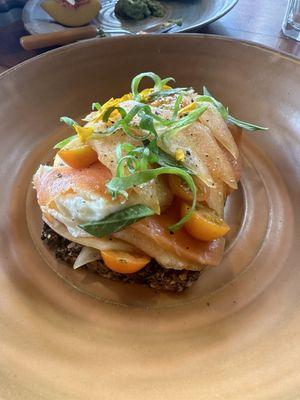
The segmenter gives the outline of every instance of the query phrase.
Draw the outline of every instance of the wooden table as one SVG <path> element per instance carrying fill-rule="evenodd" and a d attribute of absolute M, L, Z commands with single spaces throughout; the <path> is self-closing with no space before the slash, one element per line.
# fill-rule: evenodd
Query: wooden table
<path fill-rule="evenodd" d="M 221 19 L 198 31 L 202 33 L 216 34 L 257 42 L 294 55 L 300 58 L 300 43 L 283 37 L 281 33 L 281 26 L 288 0 L 240 0 L 233 10 Z M 19 38 L 26 33 L 22 22 L 18 21 L 11 24 L 4 28 L 0 29 L 0 72 L 34 56 L 43 51 L 35 51 L 27 52 L 20 47 Z"/>

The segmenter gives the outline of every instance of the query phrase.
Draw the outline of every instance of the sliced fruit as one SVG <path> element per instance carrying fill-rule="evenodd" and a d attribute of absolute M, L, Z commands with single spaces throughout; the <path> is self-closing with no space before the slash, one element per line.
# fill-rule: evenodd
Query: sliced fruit
<path fill-rule="evenodd" d="M 73 168 L 78 169 L 85 168 L 98 161 L 98 156 L 96 151 L 92 149 L 89 145 L 80 144 L 76 147 L 66 147 L 62 149 L 58 152 L 58 156 L 69 166 Z"/>
<path fill-rule="evenodd" d="M 119 273 L 123 273 L 125 274 L 137 272 L 143 268 L 150 262 L 151 258 L 145 255 L 141 254 L 130 253 L 119 251 L 101 251 L 101 255 L 106 266 L 113 271 Z"/>
<path fill-rule="evenodd" d="M 240 147 L 243 131 L 244 130 L 240 127 L 232 124 L 227 124 L 227 126 L 231 133 L 238 147 L 239 145 Z"/>
<path fill-rule="evenodd" d="M 192 193 L 190 189 L 180 177 L 175 175 L 169 175 L 169 184 L 170 188 L 174 195 L 185 201 L 189 203 L 191 203 L 193 199 L 193 197 Z M 201 192 L 201 188 L 197 187 L 197 200 L 200 201 L 204 201 L 205 199 L 205 193 L 203 188 Z"/>
<path fill-rule="evenodd" d="M 239 151 L 237 146 L 224 120 L 221 115 L 214 106 L 208 105 L 207 109 L 200 117 L 200 121 L 204 126 L 208 127 L 215 138 L 232 154 L 234 158 L 238 158 Z"/>
<path fill-rule="evenodd" d="M 223 219 L 218 216 L 214 211 L 204 206 L 200 206 L 192 215 L 190 219 L 184 224 L 186 231 L 192 236 L 198 239 L 205 241 L 210 241 L 221 237 L 225 235 L 230 229 Z M 181 213 L 183 217 L 189 210 L 190 208 L 189 204 L 183 203 L 181 207 Z"/>
<path fill-rule="evenodd" d="M 41 3 L 41 7 L 56 21 L 66 26 L 80 26 L 85 25 L 95 18 L 96 18 L 100 9 L 100 2 L 97 0 L 91 0 L 77 7 L 65 6 L 59 2 L 55 0 L 46 0 Z"/>

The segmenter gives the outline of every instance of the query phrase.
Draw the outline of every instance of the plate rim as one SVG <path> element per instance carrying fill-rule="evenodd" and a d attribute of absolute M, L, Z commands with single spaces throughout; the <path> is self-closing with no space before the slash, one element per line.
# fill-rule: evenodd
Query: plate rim
<path fill-rule="evenodd" d="M 212 359 L 213 361 L 211 362 L 212 366 L 215 365 L 218 360 L 221 361 L 221 366 L 216 370 L 219 371 L 221 377 L 224 370 L 224 376 L 228 377 L 228 371 L 230 372 L 229 366 L 230 367 L 231 366 L 235 367 L 234 370 L 237 371 L 237 367 L 234 366 L 242 366 L 242 361 L 244 361 L 246 366 L 245 368 L 241 368 L 241 383 L 236 383 L 231 379 L 229 380 L 229 384 L 234 383 L 233 387 L 227 389 L 226 385 L 226 382 L 224 383 L 223 379 L 220 379 L 220 387 L 223 388 L 223 387 L 228 390 L 224 390 L 225 393 L 224 398 L 230 398 L 230 391 L 232 397 L 233 393 L 233 389 L 237 389 L 237 390 L 236 394 L 238 398 L 242 397 L 247 396 L 247 388 L 251 390 L 251 385 L 250 387 L 251 382 L 256 384 L 257 388 L 255 391 L 256 395 L 260 396 L 258 395 L 264 396 L 264 392 L 267 398 L 271 397 L 273 395 L 275 398 L 277 392 L 277 396 L 293 396 L 293 392 L 295 396 L 295 394 L 297 387 L 296 376 L 291 374 L 290 377 L 291 377 L 289 382 L 289 373 L 288 369 L 289 365 L 293 365 L 293 361 L 291 359 L 290 362 L 291 364 L 287 365 L 283 370 L 280 370 L 280 363 L 276 368 L 276 364 L 275 363 L 276 373 L 272 376 L 276 377 L 281 375 L 282 379 L 282 387 L 278 384 L 274 385 L 274 389 L 272 389 L 272 384 L 268 383 L 268 377 L 270 383 L 270 377 L 272 377 L 271 373 L 267 373 L 267 381 L 265 384 L 265 378 L 262 376 L 258 374 L 259 375 L 251 375 L 251 371 L 250 367 L 254 364 L 246 361 L 248 361 L 247 357 L 251 356 L 250 351 L 254 348 L 256 351 L 255 355 L 259 352 L 260 348 L 259 349 L 259 345 L 266 343 L 265 337 L 266 339 L 265 329 L 263 329 L 260 331 L 258 330 L 257 334 L 249 337 L 247 335 L 244 342 L 240 342 L 240 347 L 232 348 L 235 344 L 234 340 L 235 338 L 234 332 L 233 332 L 232 328 L 238 326 L 237 323 L 232 325 L 229 322 L 228 326 L 225 326 L 225 330 L 224 335 L 217 336 L 212 338 L 211 342 L 208 344 L 211 346 L 207 346 L 209 352 L 205 352 L 205 357 L 202 357 L 204 361 L 208 359 L 209 360 L 210 359 L 206 357 L 209 357 L 212 353 Z M 87 54 L 95 52 L 101 55 L 103 53 L 103 49 L 104 49 L 109 46 L 114 46 L 114 48 L 118 48 L 122 45 L 126 45 L 128 46 L 133 45 L 137 48 L 142 47 L 144 43 L 142 42 L 132 41 L 128 42 L 120 41 L 114 41 L 110 40 L 110 42 L 107 42 L 107 41 L 102 44 L 96 44 L 96 42 L 89 43 L 83 44 L 85 43 L 77 44 L 75 45 L 81 47 L 74 47 L 69 46 L 69 48 L 62 48 L 58 50 L 60 51 L 54 50 L 56 51 L 53 55 L 45 53 L 45 54 L 41 56 L 51 57 L 53 58 L 43 58 L 35 63 L 37 61 L 33 60 L 29 60 L 30 62 L 34 62 L 34 64 L 22 67 L 25 69 L 18 70 L 12 75 L 8 75 L 8 77 L 3 81 L 0 80 L 0 84 L 1 86 L 1 82 L 5 85 L 8 81 L 17 79 L 21 73 L 21 72 L 26 74 L 27 73 L 32 69 L 37 70 L 35 71 L 39 72 L 41 68 L 41 64 L 45 64 L 47 62 L 51 60 L 54 61 L 58 59 L 58 57 L 61 57 L 66 58 L 70 55 L 73 59 L 73 56 L 81 51 L 86 52 Z M 271 61 L 273 60 L 278 62 L 278 64 L 281 64 L 286 67 L 291 71 L 294 65 L 295 64 L 291 62 L 280 57 L 281 56 L 276 54 L 276 55 L 272 52 L 267 52 L 263 50 L 259 49 L 258 50 L 255 46 L 251 47 L 246 47 L 239 43 L 234 44 L 232 41 L 225 40 L 221 41 L 220 40 L 216 40 L 220 38 L 215 38 L 215 40 L 206 38 L 203 38 L 193 39 L 193 37 L 186 38 L 184 37 L 177 39 L 174 36 L 174 40 L 178 40 L 177 41 L 177 43 L 181 43 L 184 47 L 185 44 L 191 47 L 199 45 L 198 56 L 199 58 L 204 53 L 203 51 L 203 47 L 208 47 L 213 45 L 217 47 L 225 46 L 226 45 L 229 51 L 229 54 L 236 55 L 234 54 L 241 53 L 246 50 L 248 49 L 252 53 L 258 57 L 266 61 Z M 32 372 L 33 380 L 32 378 L 33 384 L 37 382 L 34 386 L 32 386 L 32 391 L 34 391 L 37 393 L 36 396 L 38 396 L 38 388 L 39 390 L 40 388 L 40 392 L 44 392 L 44 396 L 47 396 L 47 391 L 48 393 L 48 397 L 50 393 L 50 390 L 53 390 L 54 394 L 52 395 L 60 396 L 64 396 L 61 389 L 61 392 L 59 389 L 63 388 L 61 381 L 65 376 L 65 375 L 64 371 L 67 371 L 67 369 L 63 371 L 61 373 L 59 367 L 58 370 L 60 374 L 59 384 L 57 384 L 57 390 L 55 385 L 55 388 L 51 388 L 51 386 L 49 390 L 46 389 L 42 390 L 43 388 L 42 384 L 46 382 L 47 382 L 45 378 L 46 374 L 40 375 L 39 381 L 40 379 L 40 382 L 38 382 L 36 376 L 38 376 L 36 372 L 38 368 L 34 368 L 32 369 L 33 373 Z M 206 371 L 204 369 L 204 374 L 198 367 L 195 371 L 195 372 L 199 371 L 200 372 L 199 383 L 193 381 L 198 377 L 196 377 L 196 373 L 193 373 L 189 376 L 187 373 L 183 374 L 183 379 L 186 379 L 179 382 L 184 384 L 183 389 L 187 386 L 184 385 L 189 385 L 189 381 L 190 382 L 194 383 L 192 386 L 192 389 L 187 392 L 192 399 L 195 396 L 200 398 L 204 397 L 205 393 L 204 394 L 202 393 L 201 384 L 205 383 L 203 377 L 205 378 Z M 181 352 L 174 363 L 177 368 L 177 364 L 181 369 L 176 369 L 175 372 L 179 371 L 177 376 L 179 376 L 181 370 L 182 372 L 182 366 L 184 371 L 184 366 L 188 366 L 187 372 L 188 371 L 194 371 L 190 368 L 194 365 L 193 362 L 197 363 L 200 367 L 201 368 L 201 358 L 197 357 L 193 358 L 188 357 L 189 353 L 187 351 L 187 354 L 185 358 L 185 353 Z M 11 388 L 15 385 L 15 396 L 17 396 L 21 389 L 20 388 L 22 383 L 24 384 L 26 376 L 30 375 L 29 374 L 27 365 L 25 363 L 24 367 L 25 371 L 24 374 L 24 378 L 22 379 L 17 376 L 17 379 L 13 376 L 8 375 L 7 383 L 4 387 L 3 392 L 4 398 L 6 393 L 8 393 Z M 277 338 L 272 340 L 271 344 L 276 344 L 276 342 L 281 342 L 282 338 L 286 338 L 288 339 L 289 337 L 285 330 L 282 329 L 282 325 L 283 326 L 285 321 L 282 319 L 278 321 L 276 320 L 279 326 L 278 330 L 279 334 Z M 55 378 L 53 374 L 53 369 L 52 371 L 51 364 L 48 368 L 50 357 L 46 357 L 48 354 L 48 350 L 47 352 L 45 348 L 45 365 L 46 363 L 45 370 L 46 372 L 49 371 L 49 383 L 50 381 L 49 387 L 53 381 L 53 384 Z M 170 398 L 174 397 L 176 398 L 176 391 L 174 391 L 171 385 L 171 390 L 167 392 L 168 387 L 159 385 L 158 386 L 160 389 L 160 394 L 163 395 L 165 391 L 166 398 Z M 261 356 L 263 361 L 263 356 L 267 355 L 266 359 L 268 360 L 264 362 L 262 361 L 262 365 L 267 367 L 268 369 L 272 367 L 272 359 L 274 362 L 274 360 L 273 356 L 272 358 L 268 356 L 268 353 L 266 354 L 262 351 L 266 348 L 262 346 Z M 148 378 L 148 382 L 152 384 L 153 383 L 157 383 L 157 380 L 155 380 L 155 373 L 151 373 L 151 369 L 149 373 L 149 371 L 147 363 L 146 366 L 145 370 L 148 374 L 149 375 L 144 375 Z M 186 320 L 178 318 L 176 313 L 176 315 L 174 319 L 175 323 L 174 324 L 175 328 L 174 327 L 173 333 L 175 330 L 175 334 L 172 340 L 173 344 L 175 342 L 176 338 L 176 333 L 175 329 L 178 329 L 176 326 L 179 323 L 176 321 L 182 322 L 183 329 L 185 327 L 184 323 L 185 321 Z M 99 340 L 94 339 L 102 327 L 100 325 L 100 327 L 97 331 L 93 332 L 92 329 L 91 339 L 92 344 L 99 344 Z M 70 390 L 68 385 L 70 381 L 66 380 L 66 392 L 65 397 L 68 398 L 72 396 L 72 392 L 73 392 L 73 396 L 75 394 L 72 389 L 72 387 Z M 202 339 L 200 335 L 197 341 L 191 341 L 191 345 L 192 344 L 196 347 L 197 343 L 199 346 L 199 351 L 200 355 L 201 355 L 201 351 L 202 345 L 201 341 Z M 29 354 L 30 349 L 35 346 L 30 342 L 34 340 L 34 336 L 33 339 L 29 341 L 27 347 L 21 354 L 21 356 L 24 352 L 24 355 Z M 4 360 L 7 367 L 9 373 L 12 370 L 10 358 L 4 356 Z M 218 389 L 212 388 L 209 395 L 206 394 L 206 398 L 214 397 L 214 395 L 218 395 L 218 391 L 221 394 Z M 104 352 L 103 348 L 100 344 L 99 346 L 99 350 L 93 354 L 92 353 L 92 357 L 93 357 L 95 353 L 95 359 L 97 355 L 97 360 L 99 360 L 99 356 Z M 228 355 L 230 360 L 230 363 L 224 363 L 222 366 L 222 359 L 220 359 L 220 354 L 225 354 L 226 358 Z M 34 361 L 37 360 L 41 359 L 41 358 L 38 353 L 38 351 L 33 349 L 33 360 L 32 362 L 34 366 Z M 168 383 L 167 379 L 169 378 L 169 380 L 176 378 L 176 374 L 173 374 L 174 370 L 169 371 L 171 372 L 168 371 L 166 378 L 167 383 Z M 226 351 L 222 352 L 216 350 L 218 350 L 219 343 L 224 341 L 226 346 Z M 149 38 L 147 42 L 144 42 L 152 46 L 155 44 L 153 43 L 159 42 L 159 39 L 155 38 Z M 162 46 L 166 47 L 166 49 L 171 42 L 172 38 L 171 36 L 170 38 L 166 39 L 162 42 Z M 33 321 L 35 322 L 34 326 L 36 326 L 36 322 L 39 318 L 35 317 L 35 315 L 39 310 L 39 308 L 36 309 L 34 308 L 32 313 L 29 315 L 33 314 Z M 291 316 L 287 314 L 288 315 L 287 324 L 290 330 L 293 326 L 290 322 L 295 315 Z M 172 326 L 164 328 L 164 326 L 161 327 L 167 330 L 166 331 L 169 335 L 169 337 L 171 337 L 172 331 Z M 103 394 L 109 396 L 107 392 L 106 387 L 108 386 L 105 381 L 103 384 Z M 191 327 L 190 326 L 191 331 L 194 335 L 195 337 L 196 332 L 193 328 L 193 320 L 191 317 L 190 321 Z M 69 352 L 66 351 L 66 353 L 63 351 L 64 356 L 66 357 L 66 361 L 69 362 L 71 359 L 69 355 Z M 88 329 L 90 327 L 92 328 L 92 324 L 93 320 L 92 315 L 91 317 L 88 321 L 89 325 L 87 325 Z M 62 318 L 65 315 L 69 316 L 69 308 L 67 308 L 66 311 L 64 309 L 64 314 L 61 314 Z M 132 348 L 138 353 L 139 349 L 138 344 L 139 346 L 139 342 Z M 234 354 L 239 353 L 240 349 L 241 350 L 241 358 L 238 359 Z M 131 392 L 125 392 L 123 397 L 130 397 Z M 16 342 L 15 348 L 16 348 L 15 354 L 17 355 L 18 347 L 19 349 L 18 343 L 20 342 Z M 110 395 L 113 397 L 118 394 L 113 390 L 112 391 Z M 94 392 L 91 393 L 88 389 L 87 394 L 94 398 L 93 393 Z M 111 342 L 114 347 L 118 342 L 115 340 L 113 340 Z M 258 309 L 256 308 L 250 310 L 250 314 L 255 312 Z M 21 371 L 21 366 L 17 365 L 16 371 Z M 66 327 L 74 327 L 75 325 L 71 324 L 66 324 Z M 151 390 L 150 393 L 149 398 L 151 394 L 152 391 L 152 396 L 155 397 L 155 393 Z M 261 320 L 260 316 L 258 316 L 256 321 L 260 322 Z M 284 353 L 284 347 L 280 346 L 281 347 L 278 346 L 282 351 Z M 139 55 L 135 52 L 133 52 L 132 53 L 135 57 Z M 85 348 L 85 345 L 80 345 L 81 349 L 86 349 Z M 259 358 L 253 356 L 254 360 L 259 361 Z M 75 323 L 79 323 L 76 320 L 77 319 L 78 320 L 81 313 L 80 313 L 78 317 L 75 320 Z M 91 360 L 91 364 L 88 364 L 90 368 L 90 365 L 94 365 L 93 360 Z M 25 392 L 24 397 L 30 397 L 30 392 L 27 396 Z M 246 327 L 248 327 L 248 323 L 250 324 L 251 320 L 250 321 L 246 320 L 247 324 Z M 200 385 L 194 389 L 194 388 L 195 382 L 198 385 Z M 62 330 L 62 324 L 60 324 L 60 330 L 58 330 L 58 332 Z M 250 333 L 252 333 L 254 329 L 250 327 Z M 167 338 L 167 336 L 163 335 L 162 334 L 162 339 Z M 97 327 L 97 322 L 101 320 L 97 318 L 95 326 L 96 325 Z M 186 336 L 181 335 L 183 336 L 179 336 L 179 339 L 186 337 Z M 5 328 L 5 334 L 7 330 L 8 334 L 10 330 L 9 328 L 9 330 Z M 122 364 L 121 364 L 120 368 L 122 374 L 122 367 L 124 368 Z M 121 357 L 122 357 L 124 353 L 120 350 Z M 118 38 L 118 40 L 131 40 L 129 39 L 122 39 Z M 145 345 L 147 345 L 147 337 L 145 339 Z M 131 367 L 129 362 L 130 370 L 134 371 L 132 367 Z M 243 383 L 245 383 L 245 390 L 243 390 Z M 97 387 L 100 388 L 100 384 L 98 385 L 94 387 L 97 389 Z M 66 318 L 67 322 L 71 321 L 71 316 L 69 320 Z M 252 381 L 252 376 L 255 378 L 257 377 L 257 382 L 254 378 Z M 60 310 L 60 306 L 56 306 L 57 309 L 58 307 L 58 311 Z M 234 63 L 234 57 L 231 57 L 231 59 Z M 246 312 L 245 316 L 249 316 L 248 312 Z M 295 73 L 299 74 L 299 69 L 298 72 L 296 69 Z M 245 353 L 242 353 L 242 352 L 245 348 L 246 349 Z M 216 351 L 216 355 L 214 358 L 214 351 Z M 114 359 L 115 363 L 115 365 L 117 365 L 116 363 L 117 359 Z M 208 371 L 213 369 L 207 367 Z M 178 397 L 180 397 L 180 391 L 178 392 Z M 55 310 L 55 315 L 58 313 L 56 309 Z M 32 394 L 31 392 L 32 397 L 35 397 L 33 392 Z M 166 349 L 166 354 L 168 354 L 168 349 Z M 284 357 L 283 357 L 281 358 L 286 360 L 288 359 Z M 121 386 L 117 386 L 117 388 L 121 389 Z M 79 355 L 82 354 L 82 350 L 79 353 Z M 88 376 L 84 374 L 83 378 Z M 179 387 L 174 385 L 175 389 Z M 48 334 L 45 339 L 46 341 L 48 337 Z M 133 398 L 137 396 L 138 397 L 138 393 L 136 396 L 132 396 Z M 200 329 L 201 325 L 199 322 L 199 327 Z M 87 332 L 84 328 L 83 332 Z M 208 328 L 207 332 L 209 333 L 210 331 Z M 217 332 L 216 328 L 213 332 Z M 112 333 L 116 332 L 112 329 Z M 292 333 L 289 329 L 288 333 Z M 80 339 L 79 343 L 81 344 L 82 342 Z M 141 354 L 145 354 L 144 350 Z M 258 306 L 261 304 L 265 304 L 263 303 L 259 303 Z M 55 320 L 53 317 L 53 321 L 56 321 L 56 317 Z M 71 344 L 75 343 L 77 343 L 72 341 Z M 197 351 L 195 351 L 194 354 L 197 354 Z M 85 381 L 88 382 L 92 382 L 89 380 Z M 28 302 L 29 306 L 32 304 Z M 58 333 L 57 338 L 60 337 Z M 152 341 L 148 342 L 150 345 Z M 182 359 L 182 365 L 180 360 L 180 359 Z M 101 312 L 102 310 L 102 306 L 100 310 Z M 296 308 L 296 306 L 293 310 L 293 312 Z M 172 318 L 170 318 L 170 319 L 172 323 Z M 48 324 L 44 324 L 45 327 Z M 188 323 L 186 326 L 190 327 L 189 326 Z M 221 328 L 224 325 L 220 325 Z M 76 339 L 78 335 L 76 333 Z M 114 337 L 112 334 L 112 340 Z M 72 346 L 70 346 L 72 352 Z M 287 352 L 287 354 L 292 354 L 288 352 Z M 173 359 L 171 357 L 169 361 Z M 163 366 L 168 364 L 162 364 Z M 111 381 L 112 382 L 113 381 L 109 380 L 108 383 Z M 212 57 L 213 55 L 215 53 L 212 53 Z M 274 351 L 274 345 L 273 347 L 272 345 L 273 349 Z M 125 366 L 126 368 L 126 362 L 125 364 L 124 362 Z M 272 352 L 272 349 L 269 350 Z M 190 354 L 193 356 L 193 353 Z M 140 358 L 137 361 L 139 362 Z M 279 368 L 279 371 L 276 369 Z M 97 396 L 94 393 L 95 397 Z M 137 40 L 139 39 L 135 39 L 133 40 Z M 71 306 L 70 309 L 72 311 Z M 122 309 L 122 313 L 123 315 L 123 311 Z M 47 313 L 47 314 L 49 315 L 48 311 Z M 269 323 L 269 327 L 271 326 Z M 110 329 L 110 325 L 108 325 L 109 327 Z M 126 342 L 125 340 L 125 344 L 127 344 Z M 254 343 L 252 346 L 250 345 Z M 47 346 L 48 348 L 49 350 L 49 346 Z M 166 361 L 168 361 L 167 359 L 166 357 Z M 179 362 L 177 361 L 179 358 Z M 91 374 L 92 376 L 95 374 Z M 286 387 L 284 387 L 285 385 L 286 383 Z M 82 388 L 80 387 L 78 386 L 78 388 Z M 178 36 L 181 37 L 182 35 Z M 144 320 L 140 321 L 143 322 Z M 79 395 L 81 398 L 80 393 Z M 264 293 L 261 294 L 264 295 Z M 286 313 L 283 314 L 286 315 Z M 138 320 L 138 318 L 135 319 Z M 127 339 L 126 336 L 125 339 Z M 110 348 L 109 345 L 108 348 Z M 89 354 L 88 351 L 87 354 Z M 279 288 L 281 287 L 280 285 Z M 255 327 L 257 326 L 256 324 Z M 266 324 L 264 327 L 265 328 Z M 275 327 L 276 329 L 276 324 Z M 62 343 L 64 342 L 63 340 Z M 129 344 L 130 346 L 130 341 Z M 123 347 L 124 349 L 124 344 Z M 189 366 L 187 365 L 190 364 Z M 77 373 L 75 376 L 76 377 Z"/>
<path fill-rule="evenodd" d="M 175 32 L 178 33 L 190 32 L 193 30 L 199 29 L 208 25 L 212 23 L 221 18 L 229 12 L 235 7 L 239 0 L 224 0 L 228 3 L 221 12 L 219 11 L 218 11 L 216 16 L 205 20 L 200 23 L 192 25 L 189 27 L 183 29 L 179 27 L 179 29 Z M 24 14 L 28 13 L 28 9 L 35 4 L 38 0 L 30 0 L 28 1 L 27 1 L 22 11 L 22 15 L 21 17 L 25 28 L 30 34 L 34 35 L 38 34 L 32 30 L 24 20 L 25 19 Z M 122 34 L 119 36 L 123 36 Z"/>
<path fill-rule="evenodd" d="M 0 80 L 11 73 L 25 66 L 29 63 L 39 62 L 38 60 L 45 57 L 51 57 L 54 55 L 70 51 L 76 47 L 83 47 L 87 46 L 91 43 L 98 41 L 101 43 L 101 41 L 116 41 L 123 40 L 127 41 L 142 40 L 151 40 L 154 38 L 165 40 L 164 38 L 192 38 L 198 40 L 206 40 L 204 39 L 217 40 L 238 43 L 242 45 L 257 48 L 266 52 L 272 53 L 275 55 L 300 65 L 300 59 L 294 55 L 282 50 L 276 49 L 274 47 L 249 40 L 243 40 L 236 38 L 221 35 L 200 33 L 174 33 L 170 34 L 148 34 L 141 37 L 136 35 L 127 35 L 111 37 L 95 38 L 88 39 L 65 45 L 49 50 L 23 61 L 8 69 L 0 73 Z"/>
<path fill-rule="evenodd" d="M 183 29 L 178 31 L 179 32 L 191 32 L 191 30 L 198 29 L 208 25 L 216 21 L 224 16 L 228 13 L 235 7 L 239 0 L 228 0 L 232 2 L 230 3 L 225 7 L 224 11 L 217 16 L 213 18 L 207 19 L 209 20 L 204 21 L 200 24 L 194 25 L 192 27 Z"/>

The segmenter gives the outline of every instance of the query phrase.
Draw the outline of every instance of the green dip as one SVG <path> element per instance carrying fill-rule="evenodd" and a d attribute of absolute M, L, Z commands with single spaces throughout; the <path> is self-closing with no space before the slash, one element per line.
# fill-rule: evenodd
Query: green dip
<path fill-rule="evenodd" d="M 149 16 L 162 17 L 165 15 L 165 8 L 161 5 L 159 1 L 153 0 L 118 0 L 115 7 L 115 12 L 117 17 L 131 19 L 136 20 L 140 20 L 149 17 Z"/>

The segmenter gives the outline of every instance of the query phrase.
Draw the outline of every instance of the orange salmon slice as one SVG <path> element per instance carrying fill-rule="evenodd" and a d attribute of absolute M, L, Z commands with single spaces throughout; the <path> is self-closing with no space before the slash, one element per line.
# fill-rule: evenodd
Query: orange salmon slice
<path fill-rule="evenodd" d="M 173 204 L 167 211 L 165 214 L 149 217 L 138 222 L 131 226 L 133 229 L 150 238 L 157 244 L 157 253 L 162 248 L 169 252 L 175 254 L 178 258 L 182 258 L 198 264 L 215 266 L 219 264 L 223 255 L 225 240 L 222 238 L 208 242 L 198 240 L 192 237 L 182 228 L 175 232 L 169 232 L 168 227 L 178 221 L 178 217 L 180 214 L 177 209 L 177 205 Z M 138 243 L 135 244 L 138 248 Z"/>
<path fill-rule="evenodd" d="M 37 195 L 40 206 L 46 205 L 56 197 L 59 195 L 70 192 L 80 192 L 84 191 L 105 197 L 110 198 L 107 194 L 105 185 L 111 178 L 111 173 L 109 169 L 102 164 L 97 162 L 89 167 L 81 169 L 75 169 L 65 166 L 54 167 L 43 173 L 37 173 L 32 180 L 37 191 Z"/>

